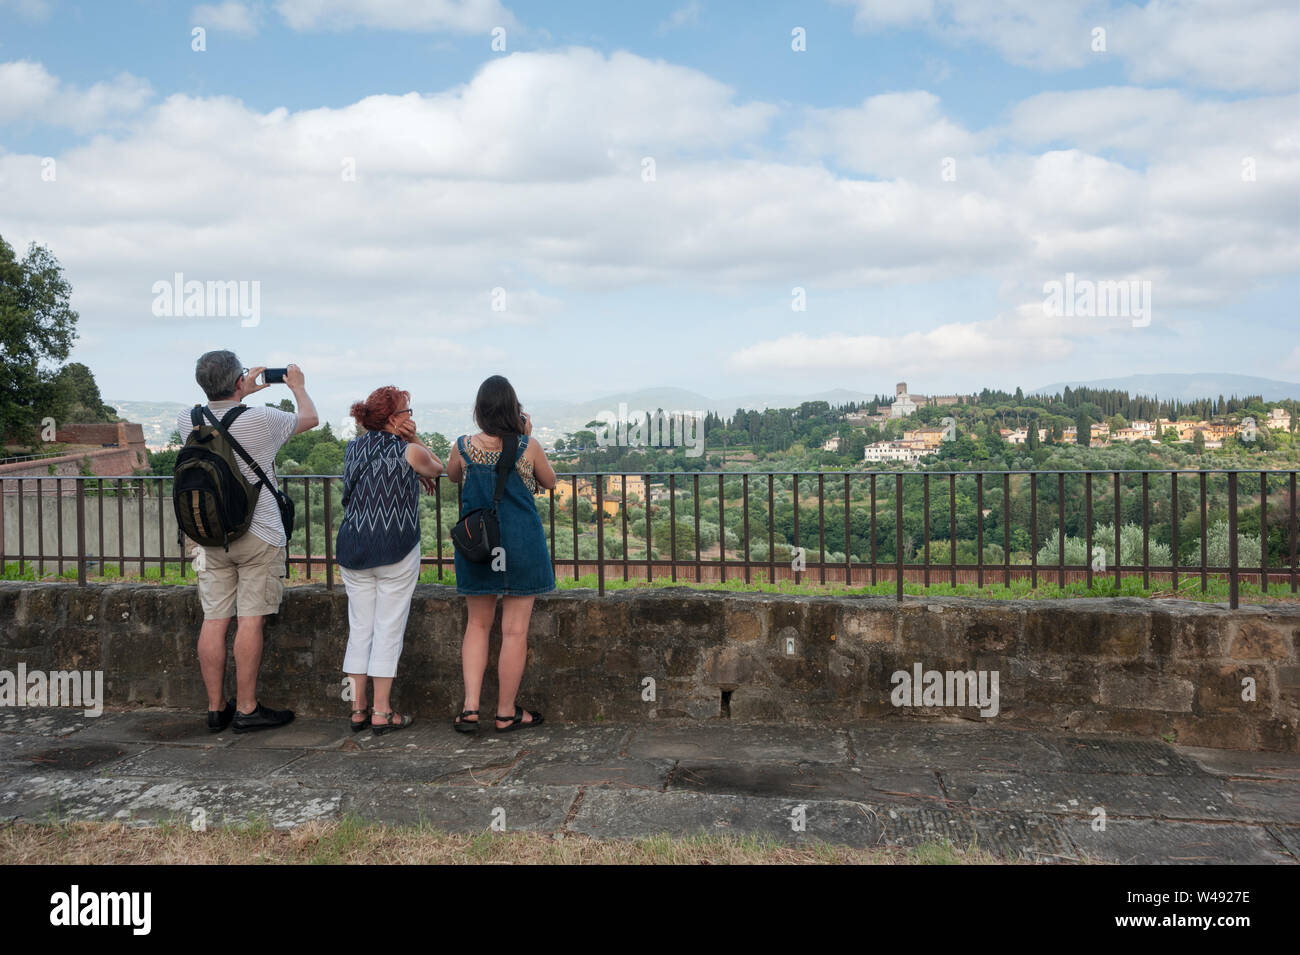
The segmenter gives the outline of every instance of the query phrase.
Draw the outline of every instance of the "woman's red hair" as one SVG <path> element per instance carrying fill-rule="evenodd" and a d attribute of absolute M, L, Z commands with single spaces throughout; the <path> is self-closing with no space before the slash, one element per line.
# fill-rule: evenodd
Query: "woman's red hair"
<path fill-rule="evenodd" d="M 360 427 L 369 431 L 382 430 L 394 414 L 408 407 L 410 394 L 391 385 L 381 387 L 372 392 L 364 402 L 356 402 L 351 406 L 350 413 Z"/>

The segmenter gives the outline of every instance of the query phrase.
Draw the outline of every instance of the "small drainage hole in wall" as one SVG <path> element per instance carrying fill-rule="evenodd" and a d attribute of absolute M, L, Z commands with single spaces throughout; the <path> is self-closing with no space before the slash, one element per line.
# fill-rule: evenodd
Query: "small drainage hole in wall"
<path fill-rule="evenodd" d="M 733 690 L 721 690 L 720 714 L 721 718 L 730 718 L 730 707 Z"/>

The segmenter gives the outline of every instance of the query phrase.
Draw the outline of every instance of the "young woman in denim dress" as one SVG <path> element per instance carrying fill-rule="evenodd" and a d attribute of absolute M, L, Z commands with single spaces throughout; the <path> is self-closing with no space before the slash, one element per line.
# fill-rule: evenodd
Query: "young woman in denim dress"
<path fill-rule="evenodd" d="M 528 629 L 535 595 L 554 590 L 554 576 L 544 529 L 533 499 L 536 492 L 555 487 L 556 476 L 539 443 L 531 438 L 531 420 L 524 414 L 511 384 L 503 376 L 492 376 L 482 383 L 475 402 L 475 420 L 481 430 L 478 434 L 458 438 L 448 458 L 447 476 L 462 486 L 461 514 L 491 505 L 496 481 L 496 467 L 506 434 L 518 437 L 514 465 L 508 475 L 498 512 L 506 568 L 466 561 L 458 551 L 454 556 L 457 591 L 467 597 L 468 620 L 462 646 L 462 664 L 465 689 L 463 708 L 454 725 L 459 732 L 477 731 L 482 681 L 487 663 L 489 640 L 498 595 L 502 597 L 502 642 L 498 662 L 498 699 L 495 726 L 499 733 L 541 724 L 543 715 L 517 706 L 515 700 L 526 661 Z"/>

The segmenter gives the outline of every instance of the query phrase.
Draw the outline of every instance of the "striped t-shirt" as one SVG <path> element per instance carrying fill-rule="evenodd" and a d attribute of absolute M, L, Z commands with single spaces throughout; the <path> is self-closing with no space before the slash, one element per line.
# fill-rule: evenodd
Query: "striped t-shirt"
<path fill-rule="evenodd" d="M 273 461 L 281 447 L 292 437 L 298 426 L 298 415 L 274 408 L 249 406 L 230 427 L 230 434 L 259 465 L 270 481 L 277 481 Z M 258 494 L 258 499 L 249 531 L 272 546 L 284 546 L 286 542 L 282 520 L 275 497 L 264 488 Z M 227 400 L 210 402 L 208 406 L 218 421 L 240 402 Z M 178 429 L 183 437 L 193 429 L 190 410 L 186 409 L 178 415 Z M 244 477 L 254 486 L 259 479 L 237 453 L 235 459 Z"/>

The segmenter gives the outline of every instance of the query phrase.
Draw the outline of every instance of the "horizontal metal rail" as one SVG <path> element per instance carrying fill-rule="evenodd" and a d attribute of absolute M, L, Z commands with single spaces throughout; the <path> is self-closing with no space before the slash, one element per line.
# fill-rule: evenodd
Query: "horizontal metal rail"
<path fill-rule="evenodd" d="M 907 583 L 931 586 L 1022 582 L 1093 586 L 1108 577 L 1118 592 L 1126 581 L 1140 580 L 1143 590 L 1174 594 L 1226 577 L 1231 607 L 1238 607 L 1241 583 L 1297 593 L 1297 470 L 1185 470 L 565 472 L 552 489 L 539 490 L 536 502 L 556 574 L 576 578 L 594 576 L 598 592 L 605 593 L 607 579 L 717 582 L 739 587 L 788 581 L 863 587 L 891 583 L 899 600 Z M 0 477 L 0 569 L 42 575 L 75 567 L 78 583 L 95 576 L 189 574 L 194 545 L 176 532 L 169 476 L 135 475 L 119 477 Z M 298 526 L 289 543 L 289 564 L 304 577 L 336 584 L 334 541 L 342 511 L 339 475 L 282 475 L 280 487 L 297 502 Z M 459 488 L 442 477 L 422 507 L 424 534 L 422 564 L 442 579 L 455 568 L 449 533 L 459 511 Z M 1084 559 L 1067 560 L 1067 548 Z M 1109 525 L 1104 541 L 1096 529 Z"/>

